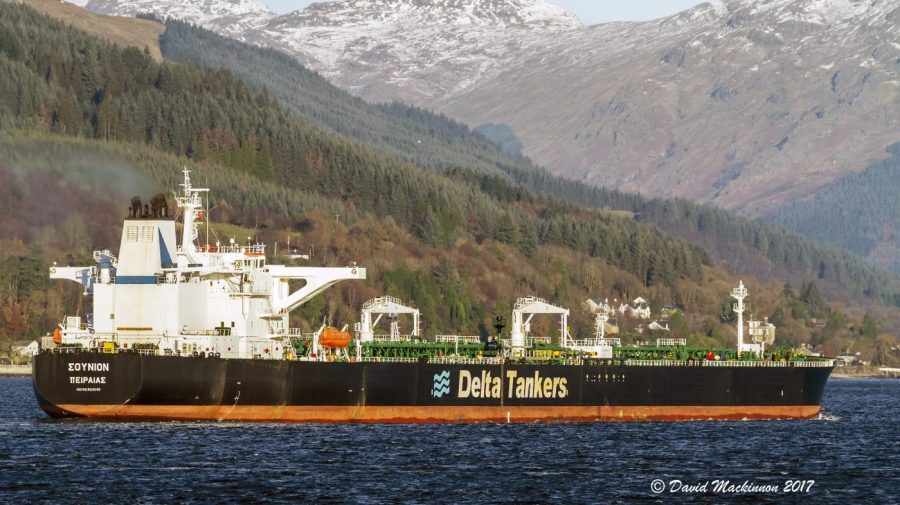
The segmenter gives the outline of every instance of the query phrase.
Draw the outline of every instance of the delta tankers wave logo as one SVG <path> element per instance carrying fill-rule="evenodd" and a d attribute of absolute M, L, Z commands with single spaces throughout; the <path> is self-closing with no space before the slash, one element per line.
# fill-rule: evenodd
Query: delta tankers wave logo
<path fill-rule="evenodd" d="M 434 375 L 433 387 L 431 393 L 434 398 L 440 398 L 450 393 L 450 371 L 445 370 L 440 373 Z"/>

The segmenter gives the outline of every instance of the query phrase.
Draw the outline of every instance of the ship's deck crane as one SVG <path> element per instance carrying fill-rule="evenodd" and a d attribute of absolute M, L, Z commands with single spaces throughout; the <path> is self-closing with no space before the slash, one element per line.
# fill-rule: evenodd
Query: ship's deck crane
<path fill-rule="evenodd" d="M 530 332 L 530 322 L 535 314 L 556 314 L 560 316 L 560 325 L 561 345 L 567 346 L 569 336 L 567 328 L 567 321 L 569 310 L 561 307 L 555 306 L 543 299 L 535 297 L 518 298 L 512 312 L 511 331 L 511 340 L 512 352 L 514 356 L 524 356 L 526 334 Z M 527 319 L 524 318 L 527 313 Z"/>
<path fill-rule="evenodd" d="M 347 267 L 292 267 L 277 265 L 269 265 L 266 269 L 276 283 L 277 288 L 272 299 L 272 305 L 275 316 L 279 316 L 290 312 L 331 286 L 343 280 L 364 280 L 366 276 L 366 269 L 352 264 Z M 302 280 L 306 283 L 298 290 L 291 292 L 289 284 L 290 280 Z"/>
<path fill-rule="evenodd" d="M 391 341 L 400 338 L 399 323 L 395 317 L 399 314 L 411 314 L 413 321 L 413 329 L 409 336 L 415 337 L 420 335 L 420 313 L 418 309 L 404 305 L 398 298 L 389 296 L 375 298 L 366 302 L 362 308 L 360 321 L 355 327 L 361 342 L 369 342 L 374 340 L 374 329 L 384 314 L 388 314 L 391 321 L 390 332 Z M 373 320 L 375 313 L 377 317 Z"/>

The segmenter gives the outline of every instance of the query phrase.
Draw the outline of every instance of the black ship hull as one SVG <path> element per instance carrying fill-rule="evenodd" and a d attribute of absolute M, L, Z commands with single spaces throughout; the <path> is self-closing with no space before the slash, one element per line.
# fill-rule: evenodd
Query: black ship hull
<path fill-rule="evenodd" d="M 419 362 L 315 362 L 151 356 L 129 353 L 45 353 L 35 356 L 33 371 L 34 390 L 41 407 L 52 417 L 90 417 L 108 419 L 217 420 L 283 422 L 490 422 L 810 418 L 819 414 L 821 396 L 833 367 L 791 363 L 738 366 L 664 362 L 626 365 L 621 363 L 568 365 L 546 364 L 450 364 Z"/>

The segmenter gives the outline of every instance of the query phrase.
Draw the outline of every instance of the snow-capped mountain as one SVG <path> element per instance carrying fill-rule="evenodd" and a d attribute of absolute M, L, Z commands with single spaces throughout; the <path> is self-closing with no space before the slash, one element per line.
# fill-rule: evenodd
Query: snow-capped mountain
<path fill-rule="evenodd" d="M 900 140 L 900 2 L 879 0 L 731 0 L 717 5 L 705 4 L 670 17 L 648 22 L 602 24 L 560 36 L 552 46 L 517 56 L 515 64 L 493 78 L 430 105 L 475 125 L 484 122 L 507 123 L 520 135 L 528 155 L 558 173 L 597 184 L 654 195 L 687 197 L 761 214 L 787 200 L 806 196 L 849 170 L 859 170 L 875 159 L 885 157 L 884 147 Z"/>
<path fill-rule="evenodd" d="M 339 85 L 365 98 L 378 101 L 397 99 L 436 109 L 474 125 L 489 122 L 510 125 L 522 139 L 526 154 L 555 172 L 593 183 L 654 195 L 681 196 L 760 213 L 791 198 L 806 196 L 848 170 L 860 169 L 883 154 L 884 147 L 900 140 L 900 3 L 895 0 L 729 0 L 700 6 L 654 21 L 582 26 L 575 17 L 543 0 L 348 0 L 319 4 L 277 17 L 260 7 L 249 15 L 250 27 L 229 25 L 241 16 L 210 16 L 227 1 L 91 0 L 93 10 L 102 2 L 107 12 L 130 13 L 145 10 L 183 18 L 254 43 L 285 50 Z"/>
<path fill-rule="evenodd" d="M 347 0 L 341 2 L 313 4 L 306 9 L 275 18 L 246 38 L 251 42 L 287 50 L 340 86 L 373 100 L 402 99 L 418 103 L 427 103 L 462 91 L 505 66 L 514 63 L 510 60 L 535 45 L 546 45 L 558 33 L 576 30 L 582 26 L 576 17 L 542 0 Z"/>
<path fill-rule="evenodd" d="M 239 36 L 244 32 L 265 23 L 275 15 L 265 4 L 257 0 L 91 0 L 86 2 L 86 8 L 95 12 L 124 16 L 133 16 L 140 13 L 151 13 L 163 18 L 171 17 L 190 21 L 230 36 Z"/>
<path fill-rule="evenodd" d="M 440 104 L 443 110 L 474 124 L 486 121 L 509 124 L 520 134 L 528 154 L 557 172 L 598 184 L 656 195 L 682 196 L 761 214 L 791 198 L 806 196 L 846 171 L 862 169 L 874 159 L 885 157 L 884 147 L 900 140 L 900 49 L 899 41 L 900 3 L 895 1 L 811 0 L 733 0 L 717 5 L 702 5 L 669 18 L 643 23 L 617 23 L 600 25 L 560 39 L 555 46 L 519 58 L 517 66 Z"/>
<path fill-rule="evenodd" d="M 90 0 L 87 9 L 107 14 L 132 15 L 141 12 L 152 12 L 162 17 L 170 16 L 193 22 L 223 34 L 253 43 L 285 50 L 341 86 L 369 99 L 379 101 L 400 99 L 424 105 L 462 91 L 514 62 L 516 56 L 532 47 L 549 45 L 558 34 L 580 29 L 582 25 L 574 15 L 544 0 L 350 0 L 315 3 L 304 9 L 278 16 L 255 0 Z"/>

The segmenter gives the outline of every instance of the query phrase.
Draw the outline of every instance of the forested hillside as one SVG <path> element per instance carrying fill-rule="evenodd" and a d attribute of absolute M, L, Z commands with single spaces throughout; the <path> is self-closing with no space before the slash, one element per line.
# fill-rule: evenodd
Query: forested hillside
<path fill-rule="evenodd" d="M 245 173 L 207 161 L 197 162 L 135 144 L 106 142 L 52 134 L 19 132 L 12 135 L 0 134 L 0 175 L 4 217 L 0 228 L 2 249 L 0 267 L 4 280 L 4 329 L 18 338 L 41 333 L 58 319 L 62 310 L 79 307 L 80 291 L 73 285 L 50 282 L 45 272 L 50 260 L 71 264 L 90 264 L 92 249 L 117 247 L 129 196 L 176 188 L 182 165 L 192 169 L 196 183 L 211 187 L 213 221 L 228 224 L 219 239 L 243 241 L 247 236 L 283 248 L 291 237 L 291 247 L 311 254 L 312 265 L 342 265 L 356 260 L 368 267 L 369 279 L 366 283 L 345 283 L 298 313 L 298 324 L 313 325 L 325 315 L 343 323 L 355 321 L 362 301 L 385 293 L 413 301 L 423 312 L 429 333 L 456 331 L 475 333 L 496 313 L 507 314 L 516 297 L 536 293 L 576 309 L 585 298 L 603 293 L 618 296 L 643 294 L 656 300 L 681 300 L 696 313 L 718 313 L 720 301 L 717 292 L 728 289 L 721 272 L 706 270 L 699 280 L 679 279 L 672 288 L 661 284 L 646 287 L 644 280 L 601 259 L 562 246 L 537 245 L 529 256 L 514 246 L 489 237 L 464 236 L 448 246 L 427 245 L 392 219 L 349 210 L 340 198 L 310 194 L 302 189 L 262 182 Z M 573 331 L 583 334 L 592 328 L 589 313 L 573 310 Z M 705 324 L 716 337 L 727 334 L 727 323 L 714 320 Z M 546 331 L 553 329 L 553 321 L 544 321 Z"/>
<path fill-rule="evenodd" d="M 880 298 L 895 306 L 900 306 L 900 295 L 897 278 L 887 272 L 873 267 L 860 258 L 850 253 L 805 239 L 762 221 L 742 219 L 727 211 L 707 206 L 701 206 L 679 199 L 648 201 L 638 216 L 639 221 L 650 224 L 689 240 L 710 252 L 730 271 L 765 277 L 774 276 L 797 284 L 814 278 L 833 296 L 847 295 L 865 298 Z"/>
<path fill-rule="evenodd" d="M 116 46 L 61 24 L 18 4 L 0 5 L 0 130 L 0 174 L 3 178 L 2 300 L 3 330 L 16 339 L 41 333 L 61 314 L 80 303 L 77 293 L 50 286 L 42 276 L 51 260 L 69 263 L 85 262 L 92 248 L 115 247 L 126 196 L 175 190 L 181 166 L 188 165 L 215 191 L 215 217 L 235 227 L 277 242 L 298 231 L 320 265 L 358 261 L 371 268 L 369 283 L 335 290 L 299 313 L 309 325 L 325 313 L 349 323 L 364 298 L 386 292 L 416 302 L 425 312 L 432 331 L 477 331 L 495 313 L 506 314 L 515 297 L 534 293 L 574 308 L 586 297 L 625 297 L 643 294 L 660 303 L 674 302 L 691 314 L 678 329 L 679 333 L 728 342 L 727 291 L 736 279 L 713 267 L 703 248 L 611 212 L 581 208 L 510 182 L 507 176 L 460 164 L 429 171 L 322 128 L 288 111 L 265 90 L 256 91 L 225 69 L 205 69 L 193 64 L 156 63 L 144 50 Z M 862 319 L 863 312 L 853 309 L 828 335 L 815 329 L 806 310 L 785 312 L 783 342 L 832 338 L 835 352 L 857 336 L 850 321 Z M 792 303 L 776 280 L 764 284 L 751 282 L 762 314 Z M 894 312 L 874 307 L 878 321 L 893 327 Z M 590 332 L 587 314 L 574 316 L 575 332 Z"/>
<path fill-rule="evenodd" d="M 311 254 L 310 265 L 344 265 L 357 260 L 368 268 L 368 280 L 363 283 L 343 283 L 294 312 L 291 323 L 309 329 L 326 317 L 337 325 L 356 321 L 361 303 L 372 297 L 388 294 L 407 300 L 422 310 L 427 335 L 454 332 L 477 334 L 488 329 L 494 314 L 508 315 L 515 297 L 534 293 L 571 308 L 570 329 L 577 337 L 591 334 L 592 316 L 578 307 L 585 298 L 646 296 L 656 308 L 665 303 L 676 303 L 685 312 L 669 321 L 676 335 L 687 335 L 695 345 L 731 345 L 734 338 L 734 315 L 726 295 L 737 279 L 718 269 L 704 267 L 702 280 L 680 279 L 673 288 L 663 285 L 646 286 L 643 280 L 603 260 L 562 246 L 538 245 L 531 256 L 494 239 L 461 238 L 448 248 L 427 245 L 393 221 L 347 210 L 342 200 L 261 181 L 243 172 L 205 161 L 197 162 L 137 144 L 108 142 L 42 133 L 0 134 L 0 200 L 4 217 L 0 222 L 0 347 L 8 344 L 8 338 L 21 339 L 44 333 L 55 325 L 63 313 L 83 312 L 85 300 L 76 284 L 49 281 L 47 274 L 48 263 L 89 264 L 92 249 L 117 247 L 130 194 L 147 194 L 176 187 L 182 166 L 192 169 L 196 183 L 211 187 L 214 226 L 213 240 L 244 239 L 249 236 L 283 252 L 289 239 L 292 248 Z M 767 282 L 744 279 L 750 290 L 753 313 L 768 315 L 778 326 L 779 345 L 810 343 L 833 355 L 849 347 L 869 359 L 887 363 L 897 358 L 892 337 L 880 333 L 878 325 L 897 326 L 896 313 L 883 307 L 842 308 L 829 303 L 813 282 L 793 289 L 773 279 Z M 551 317 L 534 320 L 535 331 L 553 335 L 557 324 Z M 627 320 L 622 321 L 626 342 L 638 338 Z"/>
<path fill-rule="evenodd" d="M 873 163 L 865 171 L 848 175 L 833 182 L 818 192 L 810 199 L 791 203 L 779 208 L 770 216 L 771 220 L 803 236 L 850 251 L 883 268 L 900 272 L 900 188 L 900 144 L 894 144 L 886 150 L 892 155 L 886 159 Z"/>

